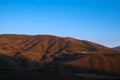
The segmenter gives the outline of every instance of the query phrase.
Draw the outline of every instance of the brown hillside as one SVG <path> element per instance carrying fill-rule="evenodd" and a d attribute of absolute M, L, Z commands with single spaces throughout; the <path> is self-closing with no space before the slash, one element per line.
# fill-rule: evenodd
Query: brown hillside
<path fill-rule="evenodd" d="M 27 65 L 26 68 L 39 68 L 43 67 L 43 64 L 49 64 L 49 67 L 52 67 L 57 65 L 57 67 L 64 70 L 65 67 L 62 66 L 65 66 L 78 67 L 86 69 L 90 69 L 94 70 L 110 72 L 120 73 L 120 51 L 115 50 L 98 44 L 92 42 L 80 40 L 68 37 L 61 37 L 46 35 L 38 35 L 34 36 L 30 35 L 15 35 L 3 34 L 5 35 L 0 35 L 0 55 L 1 53 L 0 60 L 3 62 L 0 62 L 0 67 L 6 67 L 6 65 L 12 67 L 21 67 L 20 64 Z M 25 63 L 26 59 L 30 61 Z M 71 71 L 73 70 L 69 70 L 69 67 L 68 70 Z M 7 56 L 7 61 L 6 59 Z M 4 63 L 5 65 L 2 64 Z M 5 60 L 4 58 L 5 56 Z M 22 57 L 22 61 L 21 59 Z M 10 66 L 11 65 L 13 66 Z"/>

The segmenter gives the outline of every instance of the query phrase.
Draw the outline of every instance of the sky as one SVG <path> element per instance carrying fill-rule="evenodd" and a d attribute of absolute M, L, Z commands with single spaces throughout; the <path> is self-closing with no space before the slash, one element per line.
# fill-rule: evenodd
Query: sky
<path fill-rule="evenodd" d="M 0 0 L 0 34 L 27 34 L 31 35 L 46 34 L 60 36 L 67 37 L 67 36 L 75 38 L 82 40 L 86 40 L 98 43 L 109 47 L 120 46 L 120 0 Z"/>

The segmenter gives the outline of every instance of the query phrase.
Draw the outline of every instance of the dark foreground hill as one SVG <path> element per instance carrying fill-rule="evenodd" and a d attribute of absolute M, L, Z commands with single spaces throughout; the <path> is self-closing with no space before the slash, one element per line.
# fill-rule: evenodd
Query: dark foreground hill
<path fill-rule="evenodd" d="M 104 79 L 104 78 L 109 79 L 113 79 L 113 80 L 117 79 L 120 74 L 120 51 L 115 50 L 98 44 L 92 42 L 81 40 L 76 39 L 68 37 L 61 37 L 46 35 L 38 35 L 34 36 L 26 35 L 11 35 L 5 34 L 7 35 L 0 35 L 0 68 L 2 72 L 0 73 L 7 72 L 8 74 L 13 72 L 17 75 L 22 74 L 25 72 L 27 73 L 25 74 L 29 74 L 36 78 L 40 80 L 49 80 L 56 77 L 58 78 L 53 80 L 65 80 L 63 79 L 64 77 L 68 80 L 79 80 L 83 78 L 84 79 L 86 80 L 88 77 L 94 80 L 93 78 L 97 78 Z M 26 77 L 25 75 L 21 77 Z M 41 77 L 37 77 L 40 76 L 41 74 Z M 31 79 L 26 79 L 29 80 Z M 115 79 L 114 77 L 115 75 Z"/>

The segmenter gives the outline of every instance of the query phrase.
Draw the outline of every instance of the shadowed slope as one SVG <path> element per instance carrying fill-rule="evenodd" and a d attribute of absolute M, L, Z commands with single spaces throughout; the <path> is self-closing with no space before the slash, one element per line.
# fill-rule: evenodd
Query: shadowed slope
<path fill-rule="evenodd" d="M 114 47 L 114 49 L 119 50 L 120 50 L 120 46 L 116 47 Z"/>

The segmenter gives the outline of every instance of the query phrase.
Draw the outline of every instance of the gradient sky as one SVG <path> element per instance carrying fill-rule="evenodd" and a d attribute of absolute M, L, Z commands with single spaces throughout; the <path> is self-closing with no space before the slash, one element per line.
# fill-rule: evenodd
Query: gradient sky
<path fill-rule="evenodd" d="M 120 0 L 0 0 L 0 34 L 30 34 L 34 35 L 39 34 L 48 34 L 60 36 L 68 36 L 84 40 L 88 40 L 94 42 L 96 42 L 103 45 L 111 47 L 120 45 Z"/>

